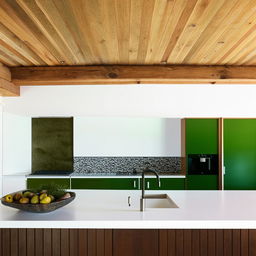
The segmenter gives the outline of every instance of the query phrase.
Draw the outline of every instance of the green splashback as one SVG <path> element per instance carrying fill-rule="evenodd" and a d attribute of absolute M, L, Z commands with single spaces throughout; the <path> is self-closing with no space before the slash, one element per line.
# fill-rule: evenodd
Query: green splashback
<path fill-rule="evenodd" d="M 73 118 L 32 118 L 32 173 L 39 170 L 56 171 L 62 171 L 73 170 Z"/>
<path fill-rule="evenodd" d="M 237 190 L 241 189 L 248 190 L 256 190 L 256 119 L 224 119 L 224 164 L 225 168 L 224 183 L 224 188 L 228 190 Z"/>
<path fill-rule="evenodd" d="M 186 119 L 186 154 L 218 154 L 218 119 Z"/>

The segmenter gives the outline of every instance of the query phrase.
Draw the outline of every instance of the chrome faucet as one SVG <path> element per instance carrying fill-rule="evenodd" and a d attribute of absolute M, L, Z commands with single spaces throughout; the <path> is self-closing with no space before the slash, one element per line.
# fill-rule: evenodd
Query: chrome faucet
<path fill-rule="evenodd" d="M 147 167 L 142 173 L 142 185 L 141 183 L 142 195 L 140 201 L 140 211 L 144 211 L 144 199 L 149 198 L 151 198 L 151 196 L 146 196 L 145 193 L 145 174 L 149 174 L 152 173 L 156 176 L 159 188 L 161 184 L 160 183 L 160 178 L 157 172 L 152 170 L 151 170 Z"/>

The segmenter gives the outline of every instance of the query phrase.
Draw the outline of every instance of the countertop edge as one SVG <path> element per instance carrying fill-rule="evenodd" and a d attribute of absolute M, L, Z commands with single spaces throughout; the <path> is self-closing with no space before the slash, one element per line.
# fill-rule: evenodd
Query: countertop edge
<path fill-rule="evenodd" d="M 186 221 L 182 220 L 175 220 L 171 221 L 165 220 L 155 220 L 149 221 L 145 220 L 129 221 L 89 221 L 36 221 L 4 221 L 0 222 L 0 228 L 47 228 L 70 229 L 134 229 L 256 229 L 256 220 L 250 220 L 246 221 L 238 220 L 211 220 L 213 221 L 205 220 L 191 220 Z"/>

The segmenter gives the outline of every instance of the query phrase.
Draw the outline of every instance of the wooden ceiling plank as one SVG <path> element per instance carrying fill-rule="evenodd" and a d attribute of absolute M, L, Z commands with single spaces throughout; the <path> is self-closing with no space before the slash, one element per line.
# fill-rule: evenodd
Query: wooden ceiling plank
<path fill-rule="evenodd" d="M 21 0 L 16 0 L 19 5 L 26 13 L 31 19 L 38 27 L 49 41 L 59 53 L 61 57 L 63 64 L 67 65 L 76 64 L 76 59 L 70 51 L 69 49 L 63 42 L 54 28 L 37 5 L 35 1 L 33 0 L 29 0 L 25 1 Z"/>
<path fill-rule="evenodd" d="M 151 64 L 155 64 L 154 63 L 152 60 L 152 53 L 153 53 L 158 41 L 159 41 L 159 32 L 161 29 L 162 21 L 165 16 L 165 13 L 172 8 L 173 4 L 175 2 L 171 1 L 161 0 L 156 0 L 152 16 L 151 28 L 150 35 L 149 39 L 147 52 L 146 56 L 145 63 Z"/>
<path fill-rule="evenodd" d="M 252 45 L 253 45 L 253 40 L 255 43 L 256 29 L 256 25 L 255 25 L 245 33 L 234 45 L 226 51 L 224 55 L 219 59 L 214 58 L 212 61 L 218 61 L 216 62 L 217 64 L 224 63 L 229 63 L 229 62 L 232 58 L 237 56 L 240 55 L 241 52 L 248 47 L 250 47 L 248 44 L 248 43 Z"/>
<path fill-rule="evenodd" d="M 108 64 L 118 64 L 119 62 L 118 42 L 117 33 L 117 29 L 116 31 L 117 26 L 116 13 L 115 9 L 113 5 L 113 0 L 101 0 L 102 6 L 102 11 L 104 30 L 104 35 L 106 39 L 106 45 L 108 53 L 109 59 Z M 136 0 L 136 2 L 140 2 L 142 0 Z"/>
<path fill-rule="evenodd" d="M 131 0 L 131 9 L 130 13 L 131 13 L 130 23 L 130 27 L 129 48 L 129 64 L 136 64 L 137 62 L 139 46 L 140 37 L 141 23 L 143 0 Z"/>
<path fill-rule="evenodd" d="M 0 62 L 4 63 L 5 65 L 9 67 L 10 65 L 10 67 L 13 66 L 19 66 L 19 63 L 16 61 L 10 58 L 11 57 L 4 52 L 6 51 L 2 51 L 0 48 Z"/>
<path fill-rule="evenodd" d="M 141 24 L 140 33 L 139 44 L 137 60 L 137 64 L 144 64 L 145 62 L 146 57 L 148 49 L 148 47 L 151 35 L 151 30 L 152 18 L 155 4 L 155 0 L 144 0 L 143 2 L 141 20 Z"/>
<path fill-rule="evenodd" d="M 236 65 L 236 64 L 245 62 L 251 58 L 252 57 L 251 55 L 255 49 L 256 33 L 256 25 L 254 25 L 243 37 L 239 39 L 233 47 L 228 50 L 225 54 L 218 62 L 226 63 L 232 65 Z"/>
<path fill-rule="evenodd" d="M 250 58 L 242 63 L 244 64 L 242 65 L 256 65 L 256 48 L 253 53 L 255 54 Z"/>
<path fill-rule="evenodd" d="M 255 47 L 253 48 L 249 48 L 244 52 L 242 52 L 246 54 L 243 55 L 242 54 L 238 60 L 237 58 L 232 60 L 233 61 L 233 65 L 238 65 L 238 63 L 242 63 L 243 64 L 248 62 L 251 63 L 251 59 L 253 59 L 254 58 L 256 54 L 256 50 Z M 254 39 L 256 39 L 255 37 Z"/>
<path fill-rule="evenodd" d="M 85 59 L 80 49 L 76 43 L 71 32 L 62 17 L 55 5 L 53 1 L 51 0 L 40 1 L 36 0 L 36 2 L 39 7 L 45 15 L 63 41 L 72 53 L 74 58 L 76 59 L 76 63 L 75 64 L 81 63 L 85 63 Z"/>
<path fill-rule="evenodd" d="M 15 61 L 20 65 L 25 66 L 30 66 L 33 64 L 25 58 L 18 52 L 17 52 L 12 48 L 4 42 L 0 40 L 0 50 L 6 54 L 9 58 Z"/>
<path fill-rule="evenodd" d="M 181 64 L 188 53 L 194 44 L 201 34 L 207 27 L 217 12 L 222 6 L 226 0 L 218 0 L 214 1 L 204 0 L 200 0 L 196 5 L 189 19 L 185 28 L 182 32 L 173 50 L 168 58 L 168 64 L 175 64 L 173 63 Z"/>
<path fill-rule="evenodd" d="M 73 0 L 68 0 L 64 1 L 55 1 L 54 3 L 56 7 L 61 15 L 73 37 L 73 39 L 77 46 L 80 50 L 83 56 L 84 61 L 82 62 L 88 65 L 96 63 L 100 63 L 97 52 L 93 53 L 90 44 L 92 39 L 91 34 L 84 34 L 85 30 L 86 32 L 89 25 L 90 27 L 90 22 L 87 17 L 85 10 L 87 9 L 86 6 L 85 1 L 76 0 L 75 5 Z"/>
<path fill-rule="evenodd" d="M 2 24 L 0 22 L 0 39 L 22 55 L 34 65 L 45 65 L 45 62 L 40 59 L 27 45 L 14 34 Z"/>
<path fill-rule="evenodd" d="M 24 20 L 24 16 L 21 18 L 19 14 L 16 11 L 21 11 L 21 9 L 15 8 L 15 11 L 14 11 L 10 5 L 8 5 L 6 1 L 1 1 L 0 4 L 0 22 L 5 26 L 18 37 L 23 41 L 27 44 L 26 45 L 39 55 L 39 56 L 46 64 L 51 65 L 58 65 L 59 63 L 57 60 L 47 48 L 42 44 L 42 40 L 39 39 L 34 34 L 31 30 L 29 26 L 33 24 L 27 20 Z M 17 2 L 13 1 L 8 2 L 9 3 L 14 4 Z"/>
<path fill-rule="evenodd" d="M 109 51 L 109 42 L 111 46 L 111 39 L 109 36 L 108 32 L 111 31 L 107 25 L 109 21 L 107 16 L 106 18 L 106 4 L 103 0 L 99 2 L 97 1 L 83 0 L 80 5 L 83 6 L 83 13 L 87 20 L 91 21 L 88 22 L 85 29 L 83 29 L 86 34 L 88 30 L 87 27 L 89 26 L 89 32 L 92 36 L 92 41 L 91 48 L 93 48 L 93 52 L 97 54 L 99 59 L 101 63 L 113 63 L 111 54 Z M 81 12 L 80 10 L 76 10 L 76 13 Z M 116 54 L 117 52 L 117 43 L 116 45 Z M 114 6 L 112 6 L 113 10 L 114 12 Z M 113 38 L 114 41 L 117 37 Z M 82 26 L 79 27 L 82 29 Z M 107 23 L 106 25 L 105 20 Z"/>
<path fill-rule="evenodd" d="M 200 62 L 207 54 L 210 49 L 216 42 L 221 34 L 225 31 L 229 24 L 232 24 L 232 21 L 236 19 L 239 15 L 239 11 L 241 11 L 246 5 L 246 1 L 240 4 L 239 5 L 239 0 L 228 0 L 230 1 L 225 1 L 224 5 L 220 9 L 214 17 L 203 33 L 200 36 L 184 59 L 183 64 L 191 64 L 196 62 L 200 63 Z M 203 48 L 206 50 L 202 51 L 202 49 Z"/>
<path fill-rule="evenodd" d="M 201 64 L 206 64 L 215 63 L 229 50 L 231 46 L 236 45 L 237 42 L 245 36 L 246 37 L 249 35 L 245 33 L 250 29 L 251 25 L 252 24 L 256 24 L 256 14 L 254 9 L 255 3 L 253 2 L 249 2 L 249 4 L 240 11 L 240 14 L 238 9 L 237 11 L 239 14 L 232 22 L 232 23 L 228 25 L 227 25 L 226 29 L 219 36 L 216 41 L 208 51 L 206 55 L 205 53 L 202 58 Z M 224 64 L 223 62 L 220 64 Z M 249 33 L 252 32 L 251 30 Z M 212 60 L 215 59 L 215 61 Z"/>
<path fill-rule="evenodd" d="M 81 49 L 83 53 L 85 59 L 87 63 L 96 64 L 100 64 L 101 62 L 99 55 L 99 53 L 95 47 L 95 42 L 93 32 L 90 27 L 90 22 L 86 14 L 86 4 L 84 0 L 76 0 L 76 4 L 72 4 L 75 2 L 72 0 L 68 0 L 66 1 L 58 1 L 57 4 L 58 5 L 61 3 L 66 5 L 61 8 L 59 5 L 57 9 L 61 10 L 66 22 L 72 29 L 75 40 Z"/>
<path fill-rule="evenodd" d="M 130 29 L 130 25 L 129 27 L 130 22 L 131 2 L 131 0 L 122 0 L 124 1 L 114 0 L 115 4 L 117 23 L 117 28 L 118 44 L 119 58 L 119 62 L 120 64 L 124 64 L 129 63 L 129 47 Z"/>
<path fill-rule="evenodd" d="M 164 0 L 167 1 L 165 11 L 163 16 L 161 20 L 161 24 L 158 33 L 155 33 L 154 36 L 157 40 L 153 40 L 152 44 L 150 45 L 150 49 L 152 49 L 152 52 L 150 58 L 150 63 L 160 64 L 162 61 L 162 57 L 164 54 L 165 50 L 168 46 L 169 41 L 171 36 L 174 32 L 175 27 L 176 27 L 180 17 L 186 5 L 187 0 L 176 0 L 172 1 Z"/>
<path fill-rule="evenodd" d="M 163 62 L 167 62 L 168 58 L 175 46 L 178 40 L 180 35 L 184 29 L 191 15 L 198 0 L 189 0 L 186 5 L 175 28 L 173 33 L 170 38 L 167 48 L 166 48 L 164 53 L 162 59 Z"/>
<path fill-rule="evenodd" d="M 120 84 L 129 82 L 130 83 L 183 83 L 187 82 L 200 83 L 242 83 L 256 83 L 256 66 L 250 66 L 246 67 L 242 66 L 180 66 L 174 65 L 166 66 L 160 65 L 156 66 L 142 65 L 137 66 L 127 65 L 123 65 L 119 66 L 91 66 L 55 67 L 15 67 L 11 68 L 12 80 L 15 85 L 49 85 L 84 84 L 103 84 L 107 83 Z"/>

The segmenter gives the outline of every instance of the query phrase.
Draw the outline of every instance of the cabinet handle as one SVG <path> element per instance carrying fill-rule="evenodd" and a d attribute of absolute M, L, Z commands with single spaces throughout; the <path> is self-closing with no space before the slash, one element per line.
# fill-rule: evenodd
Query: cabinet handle
<path fill-rule="evenodd" d="M 151 188 L 150 187 L 150 182 L 148 180 L 147 185 L 147 189 Z"/>
<path fill-rule="evenodd" d="M 133 185 L 135 189 L 136 187 L 136 180 L 134 180 Z"/>
<path fill-rule="evenodd" d="M 130 208 L 131 204 L 131 196 L 128 196 L 128 205 Z"/>

